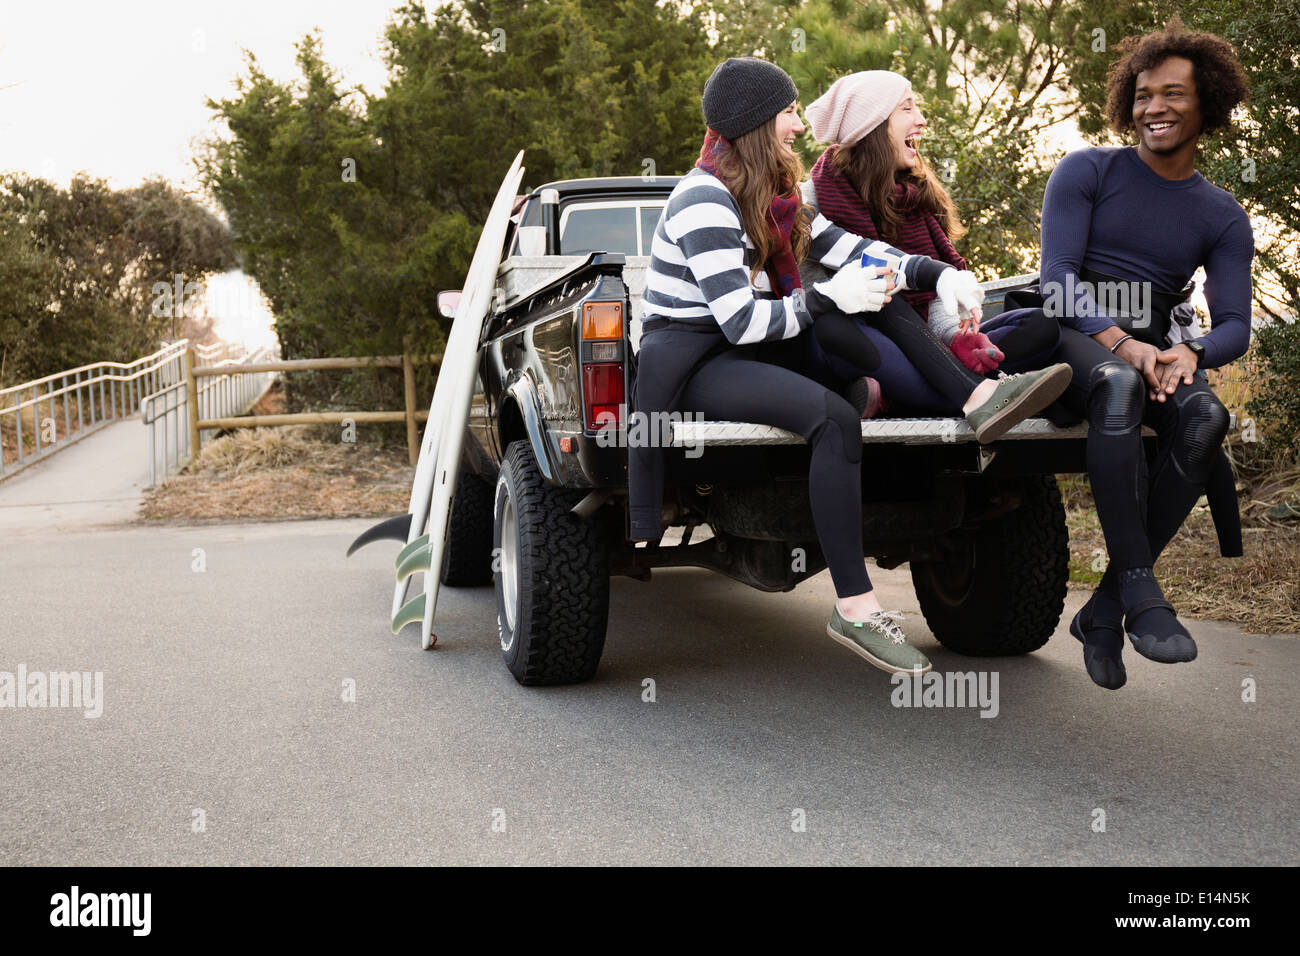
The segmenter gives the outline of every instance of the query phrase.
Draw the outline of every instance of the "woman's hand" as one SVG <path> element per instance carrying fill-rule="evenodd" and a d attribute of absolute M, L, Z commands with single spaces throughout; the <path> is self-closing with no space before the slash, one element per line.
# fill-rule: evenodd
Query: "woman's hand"
<path fill-rule="evenodd" d="M 949 348 L 960 361 L 974 372 L 982 375 L 997 369 L 998 366 L 1006 357 L 986 335 L 970 332 L 959 332 L 953 339 Z"/>
<path fill-rule="evenodd" d="M 848 314 L 878 311 L 892 299 L 888 293 L 892 285 L 893 270 L 863 269 L 860 263 L 853 262 L 846 265 L 828 280 L 814 284 L 814 289 L 830 298 L 838 309 Z"/>
<path fill-rule="evenodd" d="M 947 312 L 958 315 L 961 319 L 961 332 L 978 332 L 981 314 L 980 307 L 984 298 L 983 289 L 970 271 L 953 269 L 945 269 L 938 280 L 935 291 Z"/>

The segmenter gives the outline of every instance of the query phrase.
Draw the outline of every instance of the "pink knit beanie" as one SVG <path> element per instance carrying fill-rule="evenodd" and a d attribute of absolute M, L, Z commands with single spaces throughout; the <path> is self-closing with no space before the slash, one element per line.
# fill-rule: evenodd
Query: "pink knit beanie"
<path fill-rule="evenodd" d="M 854 73 L 837 79 L 829 90 L 807 107 L 805 112 L 815 138 L 820 142 L 849 146 L 859 141 L 887 119 L 911 90 L 910 82 L 904 77 L 891 71 L 875 70 Z"/>

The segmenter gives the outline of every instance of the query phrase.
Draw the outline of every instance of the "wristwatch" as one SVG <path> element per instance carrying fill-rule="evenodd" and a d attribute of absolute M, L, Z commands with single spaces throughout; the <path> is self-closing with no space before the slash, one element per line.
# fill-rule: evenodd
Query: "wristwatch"
<path fill-rule="evenodd" d="M 1197 367 L 1200 368 L 1202 362 L 1205 354 L 1205 347 L 1198 341 L 1190 340 L 1181 343 L 1191 350 L 1196 357 Z"/>

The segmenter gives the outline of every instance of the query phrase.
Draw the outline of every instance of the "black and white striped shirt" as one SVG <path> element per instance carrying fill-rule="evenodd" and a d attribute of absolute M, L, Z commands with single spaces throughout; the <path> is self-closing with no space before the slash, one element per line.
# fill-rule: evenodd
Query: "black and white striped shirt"
<path fill-rule="evenodd" d="M 686 325 L 703 326 L 716 324 L 730 343 L 737 345 L 792 338 L 814 321 L 801 290 L 784 298 L 775 298 L 767 272 L 761 268 L 751 283 L 750 275 L 756 251 L 746 232 L 738 205 L 726 186 L 715 176 L 697 168 L 682 178 L 670 195 L 654 233 L 643 301 L 643 320 L 661 318 Z M 867 252 L 882 259 L 906 277 L 907 288 L 931 288 L 946 265 L 925 257 L 909 255 L 883 242 L 873 241 L 848 233 L 817 213 L 812 221 L 808 257 L 835 271 Z"/>

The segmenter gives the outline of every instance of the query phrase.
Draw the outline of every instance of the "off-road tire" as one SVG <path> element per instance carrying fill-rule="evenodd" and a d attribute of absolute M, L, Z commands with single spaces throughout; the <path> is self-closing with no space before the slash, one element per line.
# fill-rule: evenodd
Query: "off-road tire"
<path fill-rule="evenodd" d="M 452 506 L 441 571 L 441 584 L 452 587 L 479 587 L 492 583 L 493 511 L 493 485 L 478 475 L 463 471 L 459 476 Z"/>
<path fill-rule="evenodd" d="M 1002 656 L 1029 653 L 1046 644 L 1059 622 L 1068 585 L 1069 561 L 1068 534 L 1060 492 L 1052 475 L 1023 478 L 1021 506 L 977 530 L 955 532 L 945 538 L 946 561 L 911 563 L 912 579 L 924 618 L 935 637 L 948 649 L 968 656 Z"/>
<path fill-rule="evenodd" d="M 549 486 L 542 478 L 528 441 L 518 440 L 508 446 L 495 489 L 493 508 L 493 543 L 495 551 L 498 628 L 505 664 L 518 682 L 525 685 L 557 685 L 583 682 L 595 675 L 603 649 L 608 617 L 609 577 L 607 553 L 599 524 L 569 513 L 583 494 Z"/>

